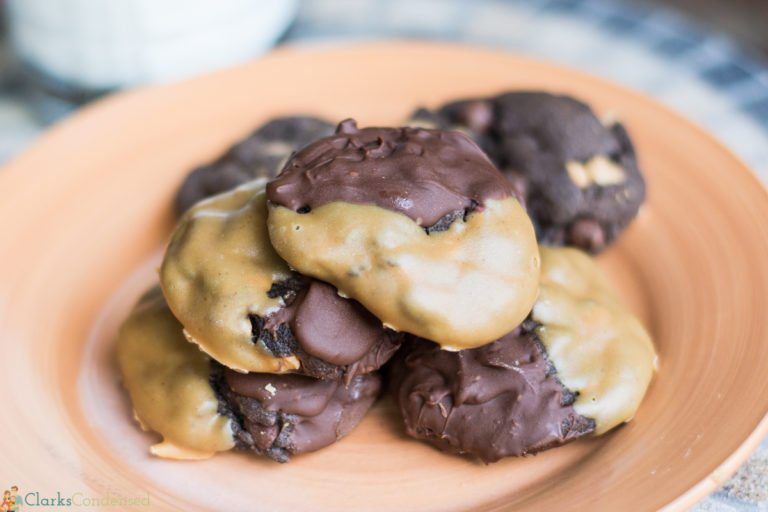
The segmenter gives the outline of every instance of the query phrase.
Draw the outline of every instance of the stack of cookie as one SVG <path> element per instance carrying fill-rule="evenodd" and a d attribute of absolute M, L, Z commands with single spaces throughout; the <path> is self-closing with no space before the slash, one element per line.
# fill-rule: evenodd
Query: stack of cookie
<path fill-rule="evenodd" d="M 376 372 L 400 345 L 401 335 L 385 327 L 357 302 L 341 297 L 333 286 L 293 271 L 273 249 L 268 236 L 266 182 L 262 178 L 193 206 L 181 219 L 168 246 L 160 272 L 161 294 L 155 292 L 146 297 L 121 331 L 118 349 L 126 384 L 133 399 L 137 418 L 146 426 L 163 434 L 165 441 L 152 449 L 160 456 L 195 458 L 235 446 L 249 449 L 283 463 L 293 454 L 315 450 L 332 443 L 355 427 L 378 395 L 382 383 Z M 211 368 L 195 374 L 195 381 L 184 384 L 184 390 L 192 386 L 199 391 L 189 396 L 177 388 L 175 376 L 189 366 Z M 148 361 L 141 348 L 172 331 L 174 341 L 166 340 L 167 350 Z M 142 397 L 153 397 L 148 408 L 139 407 Z M 200 427 L 211 442 L 200 443 Z M 194 411 L 197 422 L 191 422 L 185 411 Z M 136 317 L 154 316 L 155 322 Z"/>
<path fill-rule="evenodd" d="M 588 434 L 600 434 L 632 418 L 654 373 L 654 347 L 640 323 L 626 310 L 589 256 L 577 249 L 538 247 L 534 222 L 549 243 L 574 239 L 575 226 L 586 218 L 599 226 L 604 246 L 627 221 L 617 219 L 611 231 L 583 203 L 610 187 L 631 187 L 632 170 L 623 170 L 624 181 L 601 182 L 602 171 L 589 171 L 600 154 L 618 166 L 635 158 L 630 146 L 618 156 L 598 147 L 577 172 L 569 159 L 561 165 L 582 197 L 579 208 L 548 217 L 532 212 L 545 187 L 537 171 L 555 174 L 555 164 L 507 167 L 506 177 L 483 150 L 461 131 L 417 128 L 358 128 L 352 120 L 343 121 L 332 136 L 321 119 L 287 118 L 273 121 L 249 138 L 253 151 L 232 150 L 217 161 L 192 173 L 180 191 L 176 206 L 184 212 L 168 246 L 160 272 L 160 288 L 148 292 L 121 329 L 118 344 L 120 366 L 140 424 L 164 436 L 151 452 L 169 458 L 202 458 L 236 446 L 279 461 L 332 444 L 355 427 L 380 393 L 382 366 L 408 433 L 448 451 L 475 456 L 486 462 L 560 445 Z M 498 98 L 482 107 L 445 107 L 427 115 L 442 128 L 457 127 L 477 137 L 497 163 L 501 139 L 513 147 L 513 128 L 501 135 Z M 266 131 L 284 136 L 262 143 Z M 204 194 L 236 188 L 197 202 Z M 283 170 L 270 181 L 259 177 L 276 171 Z"/>

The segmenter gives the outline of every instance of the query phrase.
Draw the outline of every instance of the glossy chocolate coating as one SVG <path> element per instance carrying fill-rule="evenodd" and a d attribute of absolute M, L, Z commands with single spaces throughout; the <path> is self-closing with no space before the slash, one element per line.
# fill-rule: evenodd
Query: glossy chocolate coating
<path fill-rule="evenodd" d="M 279 176 L 267 185 L 267 197 L 270 202 L 303 213 L 328 203 L 339 201 L 358 204 L 371 204 L 405 214 L 421 226 L 429 227 L 458 211 L 465 212 L 480 208 L 489 199 L 503 199 L 513 194 L 513 189 L 478 146 L 462 133 L 415 128 L 370 128 L 358 129 L 354 121 L 348 120 L 340 124 L 335 135 L 314 142 L 293 156 Z"/>
<path fill-rule="evenodd" d="M 318 378 L 333 379 L 343 376 L 348 380 L 358 374 L 368 373 L 379 368 L 392 356 L 399 346 L 402 336 L 383 326 L 381 322 L 356 301 L 339 296 L 335 288 L 324 282 L 297 275 L 292 278 L 278 283 L 267 293 L 271 296 L 280 296 L 287 305 L 266 317 L 251 315 L 254 343 L 262 343 L 276 356 L 294 355 L 301 363 L 300 373 Z"/>
<path fill-rule="evenodd" d="M 593 431 L 595 426 L 592 420 L 579 415 L 573 408 L 575 396 L 560 383 L 535 332 L 533 322 L 527 321 L 523 326 L 496 341 L 478 348 L 454 352 L 442 350 L 431 342 L 415 339 L 406 345 L 391 366 L 391 386 L 396 401 L 403 415 L 407 433 L 414 437 L 426 440 L 445 451 L 476 456 L 488 464 L 504 457 L 526 455 L 569 442 Z"/>
<path fill-rule="evenodd" d="M 287 462 L 291 456 L 318 450 L 335 442 L 350 432 L 362 419 L 377 397 L 381 388 L 381 379 L 377 373 L 356 376 L 346 384 L 340 380 L 319 380 L 304 376 L 291 374 L 281 375 L 254 373 L 244 374 L 224 369 L 215 384 L 223 399 L 238 420 L 239 427 L 236 437 L 239 448 L 252 450 L 258 454 L 267 456 L 279 462 Z"/>

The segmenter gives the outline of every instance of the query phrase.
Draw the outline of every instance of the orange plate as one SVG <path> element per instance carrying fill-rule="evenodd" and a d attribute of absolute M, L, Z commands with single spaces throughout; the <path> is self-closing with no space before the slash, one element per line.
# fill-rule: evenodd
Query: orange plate
<path fill-rule="evenodd" d="M 47 496 L 147 498 L 155 509 L 426 511 L 498 509 L 683 509 L 715 489 L 743 462 L 768 429 L 768 342 L 765 307 L 768 302 L 768 195 L 747 168 L 706 133 L 642 95 L 580 73 L 502 53 L 443 44 L 379 43 L 335 48 L 282 50 L 252 64 L 182 83 L 121 94 L 96 103 L 51 130 L 0 173 L 0 349 L 3 419 L 0 423 L 0 484 Z M 660 353 L 661 370 L 635 420 L 603 438 L 583 441 L 533 457 L 507 460 L 487 466 L 442 453 L 405 437 L 390 402 L 381 401 L 349 437 L 332 447 L 281 465 L 235 452 L 201 462 L 172 462 L 149 457 L 147 449 L 157 436 L 138 430 L 120 385 L 111 353 L 116 327 L 141 290 L 153 280 L 161 248 L 172 226 L 171 199 L 183 175 L 192 167 L 211 158 L 260 123 L 277 114 L 305 112 L 336 118 L 354 116 L 363 124 L 398 124 L 414 107 L 464 96 L 489 94 L 512 88 L 539 88 L 573 94 L 590 102 L 601 112 L 618 111 L 635 138 L 651 193 L 637 222 L 599 260 L 652 333 Z"/>

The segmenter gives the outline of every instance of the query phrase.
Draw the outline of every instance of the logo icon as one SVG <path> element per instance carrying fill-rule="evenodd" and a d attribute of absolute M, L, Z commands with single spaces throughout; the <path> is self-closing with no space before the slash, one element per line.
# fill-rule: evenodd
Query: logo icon
<path fill-rule="evenodd" d="M 22 501 L 22 497 L 19 495 L 18 488 L 15 484 L 10 489 L 3 492 L 2 502 L 0 505 L 0 511 L 5 512 L 20 512 Z"/>

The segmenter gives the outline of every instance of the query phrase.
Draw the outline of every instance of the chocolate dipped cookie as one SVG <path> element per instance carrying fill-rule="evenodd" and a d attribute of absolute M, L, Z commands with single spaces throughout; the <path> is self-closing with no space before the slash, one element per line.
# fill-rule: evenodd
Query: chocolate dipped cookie
<path fill-rule="evenodd" d="M 436 341 L 444 348 L 455 350 L 483 345 L 514 329 L 530 311 L 538 290 L 539 257 L 533 227 L 508 181 L 494 166 L 475 143 L 461 133 L 413 128 L 359 128 L 349 119 L 339 125 L 336 135 L 315 142 L 293 155 L 279 176 L 267 184 L 269 238 L 276 252 L 296 271 L 334 285 L 343 296 L 355 299 L 390 328 Z"/>
<path fill-rule="evenodd" d="M 200 459 L 235 448 L 247 450 L 283 463 L 293 456 L 328 446 L 347 434 L 359 423 L 378 395 L 380 388 L 380 377 L 375 373 L 354 376 L 345 381 L 338 379 L 319 380 L 295 374 L 282 375 L 234 372 L 211 360 L 183 336 L 181 324 L 171 314 L 159 289 L 155 288 L 144 296 L 121 328 L 118 337 L 117 354 L 124 385 L 129 391 L 135 417 L 143 428 L 162 434 L 163 440 L 150 448 L 151 453 L 162 458 L 185 459 Z"/>
<path fill-rule="evenodd" d="M 426 440 L 446 451 L 475 456 L 488 463 L 507 456 L 525 455 L 563 444 L 588 434 L 602 434 L 633 417 L 641 402 L 655 369 L 656 357 L 650 338 L 636 318 L 626 310 L 595 263 L 586 254 L 574 249 L 542 248 L 542 289 L 529 319 L 510 333 L 485 346 L 457 352 L 447 352 L 430 342 L 417 339 L 409 341 L 390 365 L 391 389 L 405 422 L 406 432 L 413 437 Z"/>

